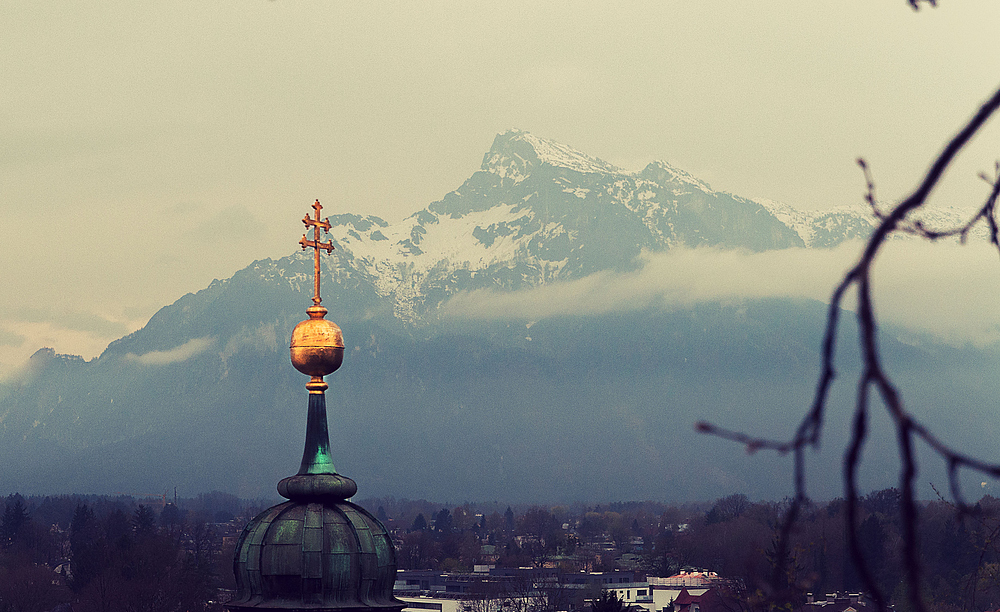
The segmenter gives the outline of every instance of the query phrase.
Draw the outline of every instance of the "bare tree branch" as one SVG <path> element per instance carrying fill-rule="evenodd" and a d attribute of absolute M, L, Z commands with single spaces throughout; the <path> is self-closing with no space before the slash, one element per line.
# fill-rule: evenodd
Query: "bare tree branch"
<path fill-rule="evenodd" d="M 869 392 L 877 392 L 893 423 L 901 462 L 899 509 L 904 539 L 904 567 L 910 603 L 914 612 L 926 612 L 920 593 L 921 584 L 915 482 L 918 472 L 914 451 L 914 440 L 921 440 L 946 462 L 952 494 L 960 509 L 967 510 L 959 481 L 959 471 L 964 468 L 1000 478 L 1000 466 L 972 458 L 943 443 L 906 411 L 901 396 L 883 367 L 877 343 L 878 324 L 874 311 L 871 287 L 871 271 L 879 251 L 894 232 L 908 233 L 931 240 L 950 236 L 957 237 L 964 243 L 971 229 L 982 220 L 990 229 L 990 242 L 1000 250 L 995 206 L 1000 190 L 1000 162 L 996 167 L 993 180 L 984 177 L 993 186 L 984 204 L 968 222 L 957 228 L 942 230 L 927 229 L 920 221 L 909 221 L 908 216 L 923 205 L 955 157 L 1000 106 L 1000 89 L 997 89 L 935 159 L 915 191 L 885 214 L 877 206 L 874 180 L 867 164 L 859 158 L 867 186 L 865 198 L 879 222 L 866 244 L 858 261 L 845 275 L 832 294 L 822 346 L 822 366 L 812 405 L 790 440 L 770 440 L 732 431 L 704 422 L 695 425 L 698 431 L 742 443 L 750 453 L 761 449 L 794 454 L 795 496 L 783 519 L 777 545 L 779 564 L 785 559 L 789 538 L 802 505 L 806 500 L 806 480 L 803 454 L 806 447 L 818 448 L 830 389 L 835 377 L 836 338 L 842 301 L 848 289 L 856 289 L 860 352 L 864 367 L 859 377 L 853 429 L 844 458 L 844 478 L 850 554 L 864 584 L 881 611 L 889 609 L 886 597 L 877 586 L 860 546 L 858 535 L 858 506 L 857 471 L 868 432 Z M 919 0 L 909 0 L 914 9 L 919 9 Z M 775 578 L 784 572 L 784 567 L 776 567 Z"/>

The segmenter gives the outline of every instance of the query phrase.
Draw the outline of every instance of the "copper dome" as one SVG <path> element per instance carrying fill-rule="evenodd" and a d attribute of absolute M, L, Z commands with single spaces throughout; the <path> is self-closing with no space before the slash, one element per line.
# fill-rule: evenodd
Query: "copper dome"
<path fill-rule="evenodd" d="M 262 610 L 322 609 L 397 612 L 405 605 L 392 595 L 396 571 L 395 552 L 390 537 L 380 522 L 364 509 L 350 502 L 328 500 L 313 502 L 289 501 L 264 511 L 249 523 L 239 539 L 234 557 L 234 570 L 237 583 L 237 597 L 226 606 L 235 610 Z"/>

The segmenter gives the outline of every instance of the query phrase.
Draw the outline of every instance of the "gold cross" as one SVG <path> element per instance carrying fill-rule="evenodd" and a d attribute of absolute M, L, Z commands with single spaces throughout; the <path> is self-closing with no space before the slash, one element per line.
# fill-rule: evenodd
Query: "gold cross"
<path fill-rule="evenodd" d="M 314 233 L 314 239 L 309 241 L 304 233 L 299 242 L 303 250 L 311 247 L 315 249 L 314 278 L 314 295 L 312 299 L 314 304 L 318 306 L 321 302 L 320 291 L 320 251 L 324 250 L 330 255 L 334 249 L 332 240 L 325 242 L 320 242 L 320 230 L 321 228 L 328 233 L 331 226 L 328 219 L 320 220 L 320 211 L 322 208 L 318 198 L 312 206 L 315 211 L 315 219 L 313 219 L 307 214 L 302 220 L 308 231 L 308 227 L 313 227 Z"/>

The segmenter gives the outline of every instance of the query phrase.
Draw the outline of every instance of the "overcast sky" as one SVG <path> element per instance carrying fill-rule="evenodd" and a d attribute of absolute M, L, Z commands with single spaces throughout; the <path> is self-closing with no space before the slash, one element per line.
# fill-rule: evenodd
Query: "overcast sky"
<path fill-rule="evenodd" d="M 643 2 L 502 2 L 178 1 L 72 1 L 0 3 L 0 208 L 3 214 L 0 370 L 44 346 L 93 358 L 112 340 L 141 326 L 157 309 L 259 259 L 293 253 L 302 230 L 299 220 L 316 197 L 332 212 L 373 213 L 394 221 L 455 190 L 478 166 L 496 133 L 515 126 L 633 170 L 659 158 L 694 174 L 719 189 L 807 208 L 825 208 L 861 200 L 865 184 L 853 160 L 864 155 L 873 167 L 881 198 L 894 201 L 911 189 L 935 153 L 998 83 L 1000 3 L 995 0 L 941 0 L 939 8 L 913 12 L 904 0 L 856 0 L 841 2 L 698 0 Z M 985 185 L 975 177 L 1000 155 L 1000 126 L 983 132 L 950 174 L 936 201 L 971 207 L 985 196 Z"/>

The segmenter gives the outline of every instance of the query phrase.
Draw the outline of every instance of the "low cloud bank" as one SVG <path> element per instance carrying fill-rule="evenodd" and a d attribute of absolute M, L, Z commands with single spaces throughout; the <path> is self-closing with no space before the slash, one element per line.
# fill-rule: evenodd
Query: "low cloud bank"
<path fill-rule="evenodd" d="M 755 297 L 805 297 L 823 300 L 830 296 L 833 283 L 849 266 L 851 254 L 858 250 L 856 244 L 853 249 L 846 246 L 831 250 L 795 249 L 757 253 L 711 249 L 674 249 L 665 253 L 643 255 L 640 270 L 624 273 L 600 272 L 580 279 L 550 284 L 523 291 L 507 292 L 490 289 L 462 293 L 451 299 L 444 307 L 445 315 L 476 319 L 538 319 L 553 315 L 576 314 L 598 314 L 658 307 L 669 308 L 686 307 L 703 302 Z"/>
<path fill-rule="evenodd" d="M 145 365 L 165 365 L 184 361 L 205 351 L 214 343 L 215 339 L 207 336 L 205 337 L 193 339 L 175 348 L 164 351 L 152 351 L 139 355 L 128 353 L 126 357 L 137 361 Z"/>
<path fill-rule="evenodd" d="M 555 315 L 578 314 L 589 315 L 657 307 L 666 309 L 685 308 L 699 303 L 766 298 L 808 298 L 828 303 L 836 284 L 857 260 L 863 245 L 852 241 L 833 249 L 790 249 L 757 253 L 711 249 L 674 249 L 668 252 L 642 255 L 641 269 L 626 273 L 600 272 L 581 279 L 514 292 L 479 290 L 456 295 L 443 306 L 444 316 L 471 319 L 502 320 L 535 320 Z M 899 239 L 888 244 L 876 262 L 873 278 L 877 313 L 880 320 L 935 335 L 949 342 L 985 343 L 1000 340 L 1000 265 L 996 251 L 983 244 L 960 245 Z M 854 298 L 850 294 L 842 305 L 853 309 Z"/>

